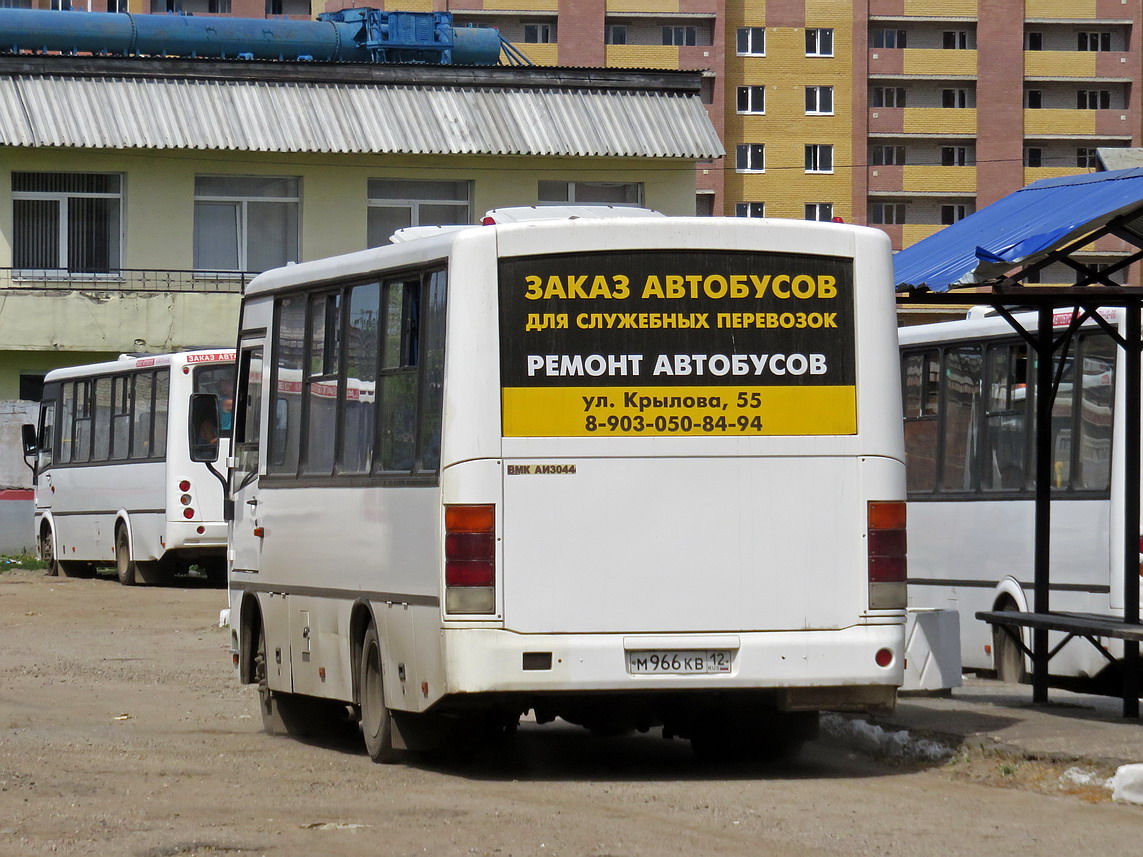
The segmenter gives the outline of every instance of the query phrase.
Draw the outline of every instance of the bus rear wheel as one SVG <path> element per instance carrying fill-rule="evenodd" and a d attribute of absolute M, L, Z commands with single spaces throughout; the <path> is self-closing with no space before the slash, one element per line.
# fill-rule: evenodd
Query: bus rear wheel
<path fill-rule="evenodd" d="M 1023 683 L 1027 681 L 1024 654 L 1005 628 L 998 625 L 992 625 L 993 663 L 997 680 L 1008 683 Z M 1017 605 L 1009 599 L 1002 602 L 996 609 L 1000 611 L 1017 611 Z M 1014 628 L 1015 633 L 1020 634 L 1019 628 Z"/>
<path fill-rule="evenodd" d="M 398 761 L 399 754 L 393 745 L 393 731 L 392 716 L 385 704 L 382 675 L 381 653 L 376 626 L 371 623 L 364 637 L 359 670 L 359 686 L 361 715 L 360 725 L 367 751 L 372 760 L 379 763 L 390 764 Z"/>
<path fill-rule="evenodd" d="M 116 533 L 116 564 L 117 578 L 122 585 L 128 586 L 145 584 L 152 585 L 163 582 L 166 577 L 162 561 L 137 561 L 132 558 L 132 554 L 129 534 L 126 526 L 120 526 Z"/>

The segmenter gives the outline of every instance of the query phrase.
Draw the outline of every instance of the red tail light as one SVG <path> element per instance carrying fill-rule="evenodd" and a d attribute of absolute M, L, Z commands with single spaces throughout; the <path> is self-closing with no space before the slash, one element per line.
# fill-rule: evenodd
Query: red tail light
<path fill-rule="evenodd" d="M 871 609 L 902 609 L 907 605 L 906 588 L 907 565 L 906 509 L 904 501 L 870 501 L 868 505 L 867 536 L 869 599 Z"/>
<path fill-rule="evenodd" d="M 454 505 L 445 507 L 445 605 L 447 613 L 495 613 L 495 557 L 496 545 L 494 505 Z"/>

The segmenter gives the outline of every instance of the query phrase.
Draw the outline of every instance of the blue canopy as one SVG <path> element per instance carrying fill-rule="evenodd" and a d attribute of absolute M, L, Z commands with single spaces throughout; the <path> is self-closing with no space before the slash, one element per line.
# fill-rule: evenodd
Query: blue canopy
<path fill-rule="evenodd" d="M 1054 250 L 1091 232 L 1119 216 L 1137 210 L 1143 215 L 1143 168 L 1128 169 L 1041 180 L 1009 195 L 896 254 L 894 261 L 897 285 L 925 286 L 934 291 L 945 291 L 952 285 L 971 285 L 997 278 L 1014 268 L 1031 264 Z"/>

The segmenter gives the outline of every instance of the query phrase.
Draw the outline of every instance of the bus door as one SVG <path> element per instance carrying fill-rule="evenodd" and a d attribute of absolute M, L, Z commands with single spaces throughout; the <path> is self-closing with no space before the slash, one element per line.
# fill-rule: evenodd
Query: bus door
<path fill-rule="evenodd" d="M 38 450 L 36 454 L 34 469 L 34 489 L 35 503 L 37 511 L 50 509 L 52 505 L 52 468 L 55 439 L 55 430 L 59 393 L 59 383 L 46 387 L 41 404 L 37 429 Z"/>
<path fill-rule="evenodd" d="M 260 565 L 260 557 L 262 544 L 258 484 L 261 461 L 260 453 L 262 424 L 263 339 L 242 339 L 238 354 L 238 383 L 234 405 L 234 416 L 230 478 L 230 489 L 233 502 L 233 519 L 231 523 L 231 568 L 236 572 L 258 572 Z"/>

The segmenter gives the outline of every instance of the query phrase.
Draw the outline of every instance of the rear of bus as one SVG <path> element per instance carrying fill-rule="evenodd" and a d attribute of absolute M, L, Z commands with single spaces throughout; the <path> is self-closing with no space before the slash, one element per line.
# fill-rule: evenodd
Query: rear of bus
<path fill-rule="evenodd" d="M 556 716 L 599 730 L 654 725 L 697 742 L 734 726 L 806 711 L 889 708 L 904 674 L 904 474 L 899 376 L 889 241 L 879 230 L 828 224 L 700 218 L 641 218 L 493 226 L 460 235 L 452 253 L 441 490 L 445 506 L 444 655 L 449 691 L 457 702 L 474 693 L 518 711 L 532 709 L 541 722 Z M 497 282 L 484 287 L 457 275 L 486 265 L 496 253 Z"/>
<path fill-rule="evenodd" d="M 235 370 L 233 349 L 214 349 L 173 354 L 171 365 L 172 379 L 167 448 L 167 518 L 164 540 L 168 560 L 174 570 L 183 571 L 192 564 L 198 565 L 213 581 L 225 581 L 226 571 L 227 524 L 224 518 L 224 485 L 207 464 L 195 458 L 196 446 L 200 453 L 213 443 L 217 445 L 217 461 L 225 461 L 228 454 L 233 417 Z M 191 394 L 212 394 L 218 402 L 217 419 L 206 419 L 191 413 Z"/>

